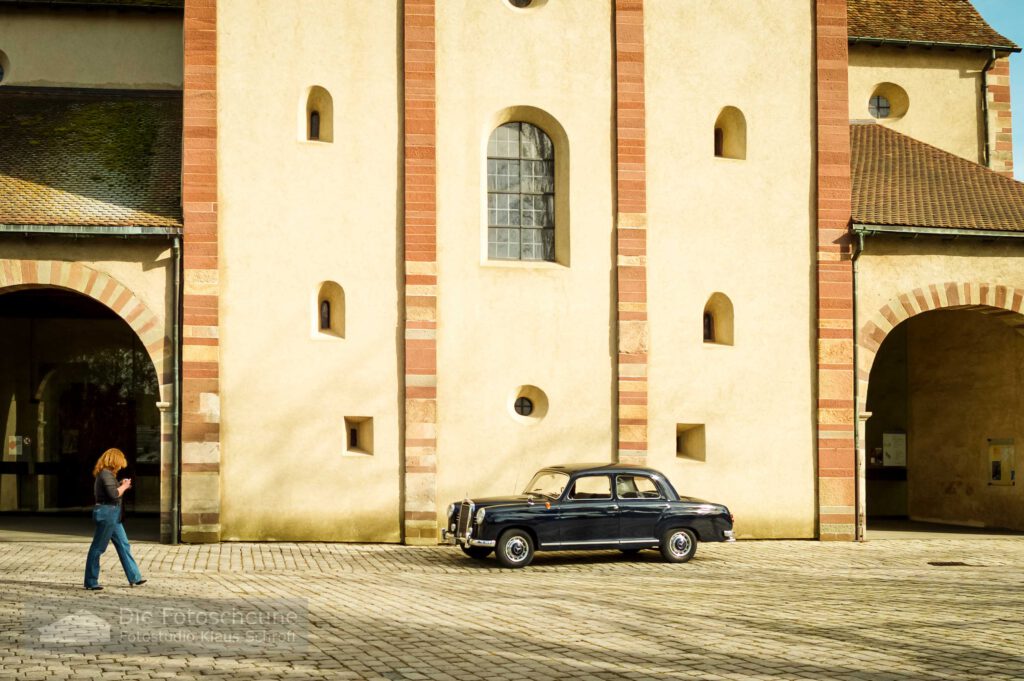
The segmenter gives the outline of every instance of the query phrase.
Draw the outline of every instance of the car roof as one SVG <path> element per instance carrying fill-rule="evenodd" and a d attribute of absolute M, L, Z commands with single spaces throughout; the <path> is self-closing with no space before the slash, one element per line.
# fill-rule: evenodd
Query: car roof
<path fill-rule="evenodd" d="M 569 464 L 546 466 L 540 470 L 545 470 L 562 472 L 570 474 L 583 473 L 640 473 L 664 477 L 660 472 L 654 469 L 640 466 L 618 463 L 577 463 L 573 464 Z"/>

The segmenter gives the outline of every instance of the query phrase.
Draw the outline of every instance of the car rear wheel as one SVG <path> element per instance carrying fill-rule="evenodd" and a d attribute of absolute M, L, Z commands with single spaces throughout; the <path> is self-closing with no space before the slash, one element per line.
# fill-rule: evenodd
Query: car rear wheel
<path fill-rule="evenodd" d="M 687 528 L 671 528 L 664 533 L 660 544 L 660 551 L 663 557 L 667 562 L 682 563 L 689 561 L 695 553 L 697 548 L 697 539 L 695 533 Z"/>
<path fill-rule="evenodd" d="M 461 550 L 468 556 L 474 559 L 483 559 L 490 555 L 493 549 L 489 547 L 471 546 L 460 546 Z"/>
<path fill-rule="evenodd" d="M 532 539 L 529 534 L 522 530 L 516 529 L 511 529 L 501 533 L 496 546 L 496 558 L 501 567 L 512 568 L 522 568 L 531 563 L 534 553 L 534 547 Z"/>

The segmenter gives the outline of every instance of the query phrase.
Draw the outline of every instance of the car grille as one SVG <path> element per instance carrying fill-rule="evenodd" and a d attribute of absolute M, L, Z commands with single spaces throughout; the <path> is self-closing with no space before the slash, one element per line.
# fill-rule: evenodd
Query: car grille
<path fill-rule="evenodd" d="M 461 503 L 458 515 L 458 524 L 457 537 L 465 539 L 468 535 L 471 527 L 474 509 L 474 504 L 467 500 Z"/>

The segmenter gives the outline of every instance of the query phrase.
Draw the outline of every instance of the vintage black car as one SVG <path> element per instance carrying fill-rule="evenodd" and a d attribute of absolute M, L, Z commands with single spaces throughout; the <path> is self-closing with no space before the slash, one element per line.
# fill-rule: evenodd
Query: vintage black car
<path fill-rule="evenodd" d="M 457 544 L 470 557 L 481 559 L 495 551 L 498 564 L 510 568 L 520 568 L 530 564 L 536 550 L 618 549 L 627 554 L 658 547 L 665 561 L 683 563 L 693 557 L 699 541 L 711 542 L 734 541 L 732 515 L 725 506 L 680 496 L 666 477 L 654 469 L 620 464 L 577 464 L 547 467 L 538 471 L 521 495 L 496 498 L 467 499 L 449 505 L 443 539 L 450 544 Z"/>

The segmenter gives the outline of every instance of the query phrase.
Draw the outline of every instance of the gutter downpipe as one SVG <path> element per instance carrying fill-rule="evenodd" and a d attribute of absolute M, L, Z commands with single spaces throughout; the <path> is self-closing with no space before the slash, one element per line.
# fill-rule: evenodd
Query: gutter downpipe
<path fill-rule="evenodd" d="M 181 236 L 175 236 L 173 240 L 174 264 L 173 292 L 174 298 L 172 345 L 172 369 L 173 373 L 172 388 L 173 395 L 172 416 L 172 432 L 170 472 L 171 478 L 170 545 L 178 545 L 180 536 L 180 482 L 181 436 L 180 427 L 182 410 L 181 397 L 182 393 L 181 380 L 182 332 L 183 307 L 182 292 L 182 276 L 183 264 Z"/>
<path fill-rule="evenodd" d="M 990 134 L 989 111 L 987 96 L 988 92 L 987 73 L 992 69 L 997 58 L 996 50 L 993 48 L 989 57 L 981 73 L 982 117 L 982 121 L 984 141 L 984 166 L 991 169 L 991 147 Z"/>
<path fill-rule="evenodd" d="M 861 434 L 861 421 L 862 417 L 866 420 L 871 414 L 861 414 L 860 410 L 858 350 L 858 282 L 859 258 L 865 247 L 865 232 L 854 232 L 855 239 L 852 252 L 853 299 L 852 313 L 853 319 L 854 412 L 855 480 L 856 507 L 855 512 L 855 541 L 861 542 L 866 541 L 866 466 L 864 449 Z"/>

